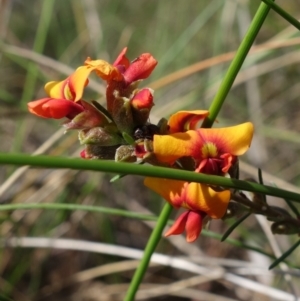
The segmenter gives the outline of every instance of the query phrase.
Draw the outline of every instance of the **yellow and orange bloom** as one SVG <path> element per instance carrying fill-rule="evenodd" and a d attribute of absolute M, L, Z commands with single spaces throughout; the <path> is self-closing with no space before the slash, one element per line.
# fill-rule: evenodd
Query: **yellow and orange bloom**
<path fill-rule="evenodd" d="M 153 178 L 145 178 L 144 185 L 151 189 L 160 195 L 170 203 L 175 209 L 183 208 L 188 210 L 180 216 L 174 224 L 165 235 L 166 236 L 177 234 L 181 234 L 185 228 L 187 236 L 187 241 L 192 242 L 196 240 L 201 232 L 203 219 L 207 214 L 210 218 L 217 219 L 222 218 L 226 212 L 228 204 L 230 200 L 231 194 L 229 190 L 220 191 L 218 192 L 207 185 L 199 183 L 190 183 L 176 180 Z"/>
<path fill-rule="evenodd" d="M 112 64 L 102 60 L 91 60 L 89 57 L 85 62 L 84 68 L 94 71 L 99 77 L 107 82 L 106 96 L 107 102 L 107 110 L 112 116 L 118 127 L 123 128 L 125 132 L 129 133 L 137 125 L 142 125 L 138 122 L 144 123 L 145 114 L 143 111 L 141 118 L 134 119 L 134 117 L 139 117 L 137 113 L 132 117 L 131 106 L 131 102 L 128 106 L 128 103 L 138 92 L 136 88 L 140 80 L 147 78 L 152 72 L 157 64 L 157 62 L 151 54 L 147 53 L 142 54 L 137 58 L 131 62 L 130 62 L 126 56 L 127 48 L 124 48 L 119 55 L 115 62 Z M 148 104 L 152 103 L 153 98 L 148 97 Z M 151 94 L 150 89 L 148 94 Z"/>
<path fill-rule="evenodd" d="M 109 82 L 110 81 L 115 81 L 120 82 L 124 79 L 121 72 L 118 68 L 103 60 L 92 60 L 92 59 L 88 57 L 85 62 L 85 66 L 81 66 L 90 73 L 93 71 L 102 79 Z"/>
<path fill-rule="evenodd" d="M 201 128 L 197 130 L 190 130 L 185 132 L 170 134 L 172 135 L 155 135 L 153 141 L 153 151 L 159 161 L 172 165 L 177 160 L 182 157 L 191 157 L 195 160 L 196 166 L 196 171 L 209 174 L 221 175 L 227 173 L 230 168 L 235 161 L 236 157 L 245 153 L 249 147 L 253 136 L 253 124 L 249 122 L 240 125 L 224 128 L 219 128 L 207 129 Z"/>
<path fill-rule="evenodd" d="M 28 108 L 31 113 L 41 117 L 48 118 L 60 119 L 64 117 L 71 119 L 73 119 L 75 116 L 84 111 L 84 108 L 80 102 L 83 94 L 84 88 L 88 82 L 88 76 L 90 72 L 81 67 L 80 67 L 70 76 L 62 81 L 54 81 L 50 82 L 45 85 L 45 90 L 49 97 L 34 101 L 28 102 Z"/>
<path fill-rule="evenodd" d="M 146 79 L 152 72 L 157 64 L 157 62 L 151 54 L 147 53 L 142 54 L 137 58 L 131 62 L 130 62 L 126 56 L 127 48 L 124 48 L 119 55 L 115 62 L 111 64 L 103 60 L 93 60 L 89 57 L 85 62 L 85 68 L 95 71 L 98 76 L 109 83 L 109 82 L 113 81 L 122 82 L 127 85 L 129 85 L 134 82 L 138 80 Z"/>
<path fill-rule="evenodd" d="M 51 81 L 45 85 L 45 90 L 48 95 L 52 98 L 63 99 L 71 100 L 75 102 L 79 101 L 82 97 L 84 89 L 88 83 L 88 76 L 90 75 L 90 71 L 83 67 L 78 67 L 75 72 L 66 79 L 62 81 Z"/>
<path fill-rule="evenodd" d="M 237 156 L 244 154 L 249 147 L 253 136 L 253 126 L 250 122 L 231 127 L 207 129 L 203 128 L 196 129 L 198 122 L 208 116 L 208 112 L 199 110 L 190 112 L 186 111 L 182 111 L 175 114 L 171 117 L 168 123 L 170 135 L 154 135 L 153 142 L 153 153 L 160 162 L 173 166 L 176 161 L 186 157 L 192 158 L 195 172 L 225 176 L 233 165 L 237 160 Z M 203 219 L 206 215 L 210 218 L 215 219 L 220 219 L 225 215 L 231 196 L 230 190 L 225 190 L 217 191 L 208 185 L 167 179 L 149 178 L 145 178 L 145 185 L 159 194 L 177 209 L 182 208 L 188 209 L 177 220 L 166 234 L 167 236 L 175 234 L 179 234 L 186 230 L 188 242 L 192 242 L 198 237 L 201 232 Z"/>
<path fill-rule="evenodd" d="M 165 199 L 176 209 L 183 208 L 194 211 L 200 211 L 204 212 L 212 218 L 217 219 L 221 218 L 226 212 L 227 206 L 231 195 L 229 190 L 216 191 L 208 185 L 194 182 L 190 183 L 183 181 L 167 179 L 153 178 L 146 178 L 144 182 L 145 185 L 153 190 Z"/>
<path fill-rule="evenodd" d="M 110 68 L 115 67 L 119 72 L 119 76 L 111 77 L 105 77 L 99 76 L 103 79 L 107 81 L 115 80 L 118 81 L 122 76 L 123 81 L 128 85 L 138 80 L 146 79 L 150 75 L 157 64 L 157 62 L 154 58 L 150 53 L 144 53 L 131 62 L 129 60 L 126 56 L 127 48 L 126 46 L 121 52 L 115 61 Z M 97 61 L 86 61 L 86 65 L 96 64 L 92 62 L 98 62 Z M 101 72 L 101 67 L 95 70 Z"/>

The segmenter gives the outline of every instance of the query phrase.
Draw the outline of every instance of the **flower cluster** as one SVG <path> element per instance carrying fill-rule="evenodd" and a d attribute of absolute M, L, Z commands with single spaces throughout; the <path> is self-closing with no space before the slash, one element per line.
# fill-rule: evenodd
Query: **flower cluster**
<path fill-rule="evenodd" d="M 168 121 L 163 120 L 157 125 L 150 123 L 149 119 L 150 111 L 154 104 L 153 99 L 153 91 L 149 88 L 138 89 L 139 83 L 151 74 L 157 63 L 151 54 L 145 52 L 132 62 L 127 59 L 125 47 L 113 64 L 100 60 L 87 59 L 83 66 L 79 67 L 75 72 L 63 81 L 46 83 L 45 90 L 49 97 L 29 102 L 28 107 L 30 112 L 41 117 L 58 119 L 67 118 L 63 125 L 68 130 L 79 130 L 79 141 L 86 148 L 81 152 L 81 156 L 86 159 L 104 159 L 129 162 L 141 161 L 172 168 L 190 170 L 199 173 L 214 175 L 235 177 L 238 161 L 237 157 L 245 153 L 251 143 L 253 132 L 253 125 L 248 123 L 226 128 L 210 129 L 198 128 L 199 122 L 208 116 L 209 112 L 204 110 L 188 111 L 180 111 L 171 116 Z M 145 178 L 145 185 L 162 196 L 176 209 L 184 208 L 184 211 L 165 235 L 179 234 L 186 230 L 188 243 L 195 241 L 201 232 L 203 224 L 210 219 L 220 219 L 225 215 L 231 196 L 230 190 L 204 184 L 166 179 L 152 178 Z M 106 108 L 94 101 L 89 102 L 82 99 L 84 90 L 89 82 L 88 78 L 92 72 L 106 82 Z"/>
<path fill-rule="evenodd" d="M 45 86 L 45 90 L 49 97 L 27 103 L 30 112 L 41 117 L 48 118 L 60 119 L 65 117 L 67 119 L 63 126 L 68 130 L 74 129 L 79 130 L 79 137 L 80 143 L 86 146 L 84 151 L 82 151 L 81 156 L 88 159 L 114 159 L 117 161 L 135 161 L 136 158 L 134 146 L 135 142 L 135 133 L 150 123 L 148 122 L 150 111 L 153 105 L 153 92 L 150 88 L 138 89 L 138 85 L 141 81 L 149 76 L 157 64 L 157 62 L 150 53 L 145 53 L 141 55 L 133 61 L 131 63 L 126 56 L 127 47 L 120 54 L 112 65 L 107 62 L 102 60 L 91 60 L 89 57 L 85 62 L 84 66 L 79 67 L 75 72 L 63 81 L 48 82 Z M 95 101 L 89 102 L 82 100 L 84 89 L 88 84 L 88 78 L 91 73 L 95 73 L 99 77 L 107 83 L 106 90 L 107 110 Z"/>

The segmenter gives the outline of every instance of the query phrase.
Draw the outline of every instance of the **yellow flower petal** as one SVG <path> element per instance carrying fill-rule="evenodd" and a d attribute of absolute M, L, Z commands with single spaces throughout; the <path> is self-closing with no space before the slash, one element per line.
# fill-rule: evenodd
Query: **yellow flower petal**
<path fill-rule="evenodd" d="M 149 188 L 151 189 L 160 195 L 171 204 L 176 208 L 182 207 L 181 206 L 181 196 L 184 190 L 184 187 L 186 183 L 187 182 L 174 180 L 159 178 L 153 178 L 147 177 L 144 181 L 144 185 Z M 176 170 L 173 171 L 176 172 Z"/>
<path fill-rule="evenodd" d="M 69 78 L 68 86 L 70 90 L 70 94 L 74 94 L 75 96 L 74 100 L 75 102 L 81 99 L 83 94 L 84 88 L 87 85 L 88 81 L 88 77 L 93 70 L 94 69 L 88 68 L 86 66 L 82 66 L 78 68 L 77 69 Z M 66 89 L 65 92 L 67 93 Z"/>
<path fill-rule="evenodd" d="M 205 129 L 201 129 L 197 130 L 202 138 L 204 142 L 211 142 L 215 144 L 219 153 L 220 154 L 224 153 L 228 153 L 232 155 L 237 156 L 244 154 L 248 149 L 250 145 L 253 136 L 254 128 L 252 123 L 249 122 L 230 127 L 222 128 Z"/>
<path fill-rule="evenodd" d="M 107 62 L 103 60 L 92 60 L 88 57 L 86 61 L 85 60 L 85 65 L 93 70 L 95 70 L 96 74 L 104 80 L 108 81 L 112 80 L 119 81 L 123 80 L 123 77 L 120 71 L 115 67 Z"/>
<path fill-rule="evenodd" d="M 199 121 L 203 119 L 210 114 L 209 113 L 209 112 L 205 110 L 196 110 L 192 111 L 180 111 L 174 114 L 170 117 L 168 122 L 169 128 L 170 133 L 183 132 L 184 132 L 188 130 L 194 130 L 197 128 Z"/>
<path fill-rule="evenodd" d="M 93 69 L 85 66 L 81 66 L 71 75 L 66 79 L 62 81 L 54 81 L 48 82 L 45 86 L 45 90 L 48 95 L 52 98 L 59 99 L 65 99 L 75 101 L 75 102 L 81 99 L 83 94 L 84 88 L 88 82 L 88 77 L 93 70 Z"/>
<path fill-rule="evenodd" d="M 50 98 L 61 99 L 66 99 L 71 100 L 73 96 L 69 95 L 67 96 L 68 98 L 65 97 L 64 92 L 64 88 L 66 84 L 67 79 L 66 79 L 62 81 L 52 81 L 47 83 L 44 88 L 46 92 L 50 97 Z"/>
<path fill-rule="evenodd" d="M 186 189 L 185 199 L 187 206 L 192 210 L 197 210 L 202 211 L 207 213 L 210 217 L 215 219 L 222 218 L 226 212 L 231 196 L 230 190 L 226 190 L 219 192 L 217 192 L 205 184 L 195 183 L 189 183 Z"/>
<path fill-rule="evenodd" d="M 199 153 L 200 149 L 197 146 L 197 142 L 199 139 L 199 134 L 195 131 L 188 131 L 184 133 L 177 133 L 170 135 L 154 135 L 153 141 L 154 153 L 159 161 L 166 163 L 173 164 L 178 158 L 186 156 L 191 156 L 195 153 Z"/>

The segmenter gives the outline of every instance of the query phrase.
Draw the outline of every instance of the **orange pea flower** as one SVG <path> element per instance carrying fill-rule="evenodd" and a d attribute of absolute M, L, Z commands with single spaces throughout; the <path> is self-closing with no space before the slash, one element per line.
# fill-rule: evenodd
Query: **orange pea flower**
<path fill-rule="evenodd" d="M 215 129 L 196 129 L 197 123 L 208 115 L 207 111 L 182 111 L 172 115 L 168 123 L 171 135 L 154 135 L 153 142 L 153 152 L 158 160 L 171 166 L 179 159 L 185 157 L 192 157 L 195 163 L 195 172 L 218 175 L 225 175 L 236 161 L 238 156 L 246 152 L 251 142 L 253 134 L 253 126 L 250 122 L 231 127 Z M 206 215 L 214 219 L 222 218 L 226 212 L 227 207 L 231 196 L 230 190 L 216 191 L 208 185 L 167 179 L 149 178 L 145 178 L 145 185 L 159 194 L 177 209 L 181 207 L 188 210 L 181 215 L 165 235 L 181 234 L 185 228 L 187 235 L 187 242 L 194 242 L 201 232 L 203 219 Z"/>
<path fill-rule="evenodd" d="M 222 218 L 226 211 L 230 198 L 231 194 L 229 190 L 225 190 L 218 193 L 207 185 L 198 183 L 190 183 L 176 180 L 153 178 L 145 178 L 144 185 L 153 190 L 167 200 L 171 205 L 177 209 L 181 207 L 188 210 L 180 216 L 174 224 L 165 235 L 166 236 L 180 234 L 186 229 L 187 241 L 192 242 L 196 240 L 201 232 L 203 218 L 207 215 L 210 217 L 215 219 Z"/>
<path fill-rule="evenodd" d="M 126 56 L 127 48 L 126 46 L 121 52 L 116 60 L 112 65 L 105 61 L 101 60 L 91 60 L 89 57 L 85 62 L 86 67 L 95 70 L 96 74 L 104 80 L 109 81 L 107 82 L 113 81 L 122 82 L 128 85 L 135 81 L 147 78 L 150 75 L 157 64 L 157 62 L 150 53 L 146 53 L 142 54 L 137 58 L 134 61 L 130 62 Z"/>
<path fill-rule="evenodd" d="M 157 62 L 150 53 L 144 53 L 137 58 L 133 61 L 131 63 L 128 67 L 123 73 L 124 78 L 127 84 L 129 84 L 138 80 L 140 80 L 148 78 L 157 64 Z"/>
<path fill-rule="evenodd" d="M 244 154 L 249 147 L 253 136 L 253 124 L 249 122 L 240 125 L 224 128 L 220 128 L 206 129 L 202 128 L 179 133 L 175 133 L 170 135 L 155 135 L 153 141 L 154 153 L 159 161 L 172 165 L 175 161 L 182 157 L 192 157 L 195 161 L 197 167 L 195 171 L 210 174 L 221 175 L 227 173 L 230 168 L 235 161 L 237 156 Z"/>
<path fill-rule="evenodd" d="M 54 81 L 50 82 L 45 85 L 45 90 L 49 97 L 34 101 L 28 103 L 28 108 L 31 113 L 41 117 L 59 119 L 65 117 L 72 119 L 80 113 L 84 111 L 84 107 L 80 103 L 84 88 L 88 82 L 88 76 L 90 72 L 84 68 L 80 67 L 70 76 L 62 81 Z"/>
<path fill-rule="evenodd" d="M 117 125 L 125 131 L 130 132 L 132 129 L 132 124 L 139 122 L 141 120 L 133 120 L 134 118 L 132 115 L 130 106 L 126 105 L 127 101 L 132 99 L 137 92 L 136 88 L 140 80 L 147 78 L 151 73 L 157 64 L 157 62 L 151 54 L 147 53 L 142 54 L 137 58 L 131 62 L 130 62 L 126 56 L 127 48 L 124 48 L 119 55 L 114 63 L 112 64 L 102 60 L 91 60 L 89 57 L 85 62 L 85 68 L 92 70 L 101 78 L 107 82 L 106 96 L 107 102 L 107 111 L 111 114 Z M 142 121 L 144 120 L 145 114 L 142 114 Z M 151 94 L 150 89 L 148 94 Z"/>

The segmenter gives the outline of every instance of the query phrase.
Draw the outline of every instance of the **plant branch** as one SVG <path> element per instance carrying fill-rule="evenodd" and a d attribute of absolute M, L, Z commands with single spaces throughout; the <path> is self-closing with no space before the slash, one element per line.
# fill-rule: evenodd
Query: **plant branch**
<path fill-rule="evenodd" d="M 211 127 L 213 124 L 232 86 L 237 75 L 240 70 L 243 63 L 249 51 L 252 46 L 257 35 L 262 25 L 265 20 L 270 9 L 265 3 L 261 3 L 253 19 L 247 32 L 240 45 L 234 58 L 231 63 L 218 91 L 213 100 L 211 105 L 209 109 L 210 115 L 203 121 L 202 127 Z"/>
<path fill-rule="evenodd" d="M 276 4 L 271 0 L 260 0 L 263 1 L 265 3 L 273 10 L 286 20 L 291 24 L 297 28 L 299 31 L 300 29 L 300 22 L 284 10 L 279 6 Z"/>
<path fill-rule="evenodd" d="M 0 211 L 23 210 L 35 210 L 39 209 L 54 210 L 83 211 L 110 214 L 131 218 L 144 220 L 155 221 L 157 220 L 157 216 L 138 213 L 133 212 L 125 210 L 106 207 L 98 206 L 85 205 L 75 204 L 51 203 L 20 203 L 16 204 L 1 204 Z"/>
<path fill-rule="evenodd" d="M 144 251 L 143 257 L 135 273 L 125 297 L 124 301 L 132 301 L 135 299 L 135 295 L 143 278 L 145 273 L 147 270 L 151 257 L 155 250 L 160 240 L 163 230 L 167 223 L 169 217 L 172 210 L 172 206 L 168 203 L 166 204 L 161 212 L 156 225 L 147 243 L 146 247 Z"/>
<path fill-rule="evenodd" d="M 0 153 L 0 164 L 18 165 L 19 166 L 28 165 L 37 167 L 56 168 L 64 168 L 78 170 L 86 170 L 97 171 L 121 174 L 130 174 L 151 177 L 166 178 L 178 180 L 184 180 L 190 182 L 195 182 L 242 190 L 265 194 L 281 198 L 285 198 L 300 203 L 300 194 L 281 189 L 276 187 L 258 184 L 253 182 L 234 179 L 230 179 L 225 177 L 209 175 L 182 170 L 176 170 L 176 172 L 171 168 L 125 163 L 116 163 L 112 161 L 98 160 L 85 160 L 77 158 L 55 157 L 43 155 L 33 156 L 26 154 L 14 154 Z"/>

